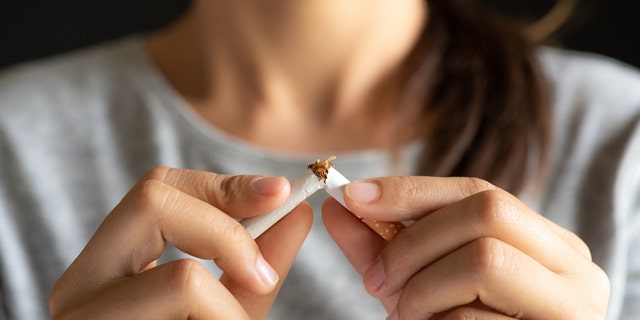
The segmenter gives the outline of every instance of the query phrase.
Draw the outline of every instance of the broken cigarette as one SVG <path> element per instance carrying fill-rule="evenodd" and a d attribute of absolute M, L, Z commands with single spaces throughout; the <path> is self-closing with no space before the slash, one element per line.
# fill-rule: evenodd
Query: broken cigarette
<path fill-rule="evenodd" d="M 322 161 L 318 160 L 308 166 L 308 170 L 293 181 L 291 187 L 291 192 L 289 197 L 282 206 L 269 213 L 262 215 L 245 219 L 240 222 L 251 235 L 255 239 L 267 230 L 302 202 L 318 190 L 324 188 L 328 194 L 343 206 L 348 209 L 344 200 L 344 188 L 350 181 L 334 168 L 330 161 L 335 160 L 335 157 L 330 157 Z M 362 221 L 384 239 L 389 241 L 399 232 L 405 227 L 401 222 L 387 222 L 372 220 L 368 220 L 358 217 Z"/>
<path fill-rule="evenodd" d="M 251 235 L 255 239 L 267 230 L 306 199 L 318 190 L 320 190 L 324 185 L 314 173 L 312 170 L 306 170 L 303 174 L 296 178 L 291 184 L 291 190 L 289 196 L 281 206 L 270 212 L 262 215 L 244 219 L 240 221 L 241 224 Z"/>
<path fill-rule="evenodd" d="M 330 196 L 331 196 L 343 206 L 348 209 L 344 199 L 344 188 L 350 181 L 334 168 L 333 163 L 329 162 L 336 159 L 335 157 L 331 157 L 323 161 L 318 160 L 308 167 L 325 183 L 324 188 Z M 406 227 L 400 222 L 391 222 L 372 220 L 368 220 L 358 217 L 363 222 L 384 239 L 389 241 L 399 232 Z"/>

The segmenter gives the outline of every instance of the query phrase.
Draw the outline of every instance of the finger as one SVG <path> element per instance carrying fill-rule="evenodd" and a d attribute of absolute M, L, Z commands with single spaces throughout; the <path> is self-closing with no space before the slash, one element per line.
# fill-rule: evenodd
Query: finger
<path fill-rule="evenodd" d="M 332 198 L 327 198 L 322 207 L 322 215 L 324 224 L 328 232 L 354 267 L 356 271 L 362 275 L 373 262 L 388 242 L 383 239 L 372 230 L 364 224 L 354 215 Z"/>
<path fill-rule="evenodd" d="M 424 269 L 413 277 L 407 284 L 398 302 L 398 313 L 402 319 L 423 319 L 458 306 L 466 305 L 478 299 L 481 303 L 499 312 L 516 318 L 539 319 L 561 319 L 565 310 L 570 310 L 575 302 L 566 285 L 566 280 L 552 272 L 527 255 L 499 240 L 490 238 L 483 238 L 472 242 Z"/>
<path fill-rule="evenodd" d="M 541 217 L 549 228 L 552 230 L 578 253 L 585 259 L 591 261 L 592 257 L 590 250 L 586 243 L 579 237 L 574 233 L 558 225 L 552 221 L 543 216 Z"/>
<path fill-rule="evenodd" d="M 281 205 L 289 195 L 290 183 L 283 177 L 276 177 L 253 175 L 244 175 L 234 176 L 201 171 L 189 170 L 164 167 L 158 167 L 151 170 L 141 179 L 140 183 L 150 180 L 157 180 L 205 202 L 234 217 L 243 218 L 269 212 Z"/>
<path fill-rule="evenodd" d="M 570 272 L 576 262 L 586 260 L 578 252 L 553 230 L 549 228 L 546 220 L 534 212 L 508 193 L 498 190 L 492 190 L 478 193 L 439 210 L 416 222 L 401 233 L 386 247 L 378 264 L 365 273 L 365 285 L 369 292 L 381 298 L 398 292 L 416 272 L 444 256 L 477 239 L 491 237 L 507 243 L 530 256 L 551 271 L 561 274 Z"/>
<path fill-rule="evenodd" d="M 324 224 L 328 232 L 337 244 L 356 271 L 361 275 L 375 262 L 380 253 L 388 243 L 374 231 L 363 223 L 355 216 L 346 209 L 333 198 L 327 198 L 322 207 L 322 215 Z M 399 294 L 382 298 L 381 301 L 387 310 L 391 310 L 396 305 Z"/>
<path fill-rule="evenodd" d="M 450 204 L 461 200 L 473 194 L 487 190 L 494 190 L 498 188 L 483 180 L 474 178 L 450 178 L 407 176 L 397 176 L 393 177 L 384 177 L 354 181 L 345 186 L 345 201 L 350 211 L 359 216 L 365 215 L 371 219 L 385 221 L 400 221 L 418 219 L 427 214 Z"/>
<path fill-rule="evenodd" d="M 256 243 L 237 221 L 218 209 L 206 203 L 157 180 L 148 180 L 143 183 L 137 184 L 132 190 L 105 220 L 83 251 L 68 271 L 71 275 L 84 275 L 87 281 L 84 285 L 99 284 L 107 281 L 137 274 L 161 255 L 168 241 L 182 251 L 200 258 L 214 260 L 217 265 L 250 291 L 261 293 L 265 293 L 273 289 L 275 283 L 269 282 L 273 277 L 271 268 L 261 258 Z M 83 270 L 91 270 L 90 274 Z"/>
<path fill-rule="evenodd" d="M 221 281 L 243 306 L 252 319 L 264 319 L 266 318 L 278 292 L 286 277 L 295 259 L 296 255 L 309 231 L 313 220 L 313 215 L 312 210 L 308 203 L 303 203 L 277 223 L 260 237 L 257 241 L 261 251 L 265 258 L 275 270 L 279 276 L 279 280 L 275 290 L 263 295 L 256 294 L 245 289 L 226 274 L 222 276 Z"/>
<path fill-rule="evenodd" d="M 158 266 L 135 276 L 116 281 L 98 291 L 85 295 L 84 300 L 76 304 L 63 305 L 60 298 L 66 294 L 55 287 L 52 293 L 52 317 L 58 319 L 216 319 L 251 319 L 242 307 L 218 280 L 214 277 L 200 264 L 193 260 L 179 260 Z"/>
<path fill-rule="evenodd" d="M 512 320 L 517 319 L 512 317 L 498 313 L 491 309 L 481 305 L 481 303 L 477 303 L 475 302 L 468 305 L 454 308 L 437 314 L 432 317 L 431 320 L 455 320 L 462 319 L 485 320 Z"/>
<path fill-rule="evenodd" d="M 496 191 L 501 190 L 483 179 L 464 177 L 451 177 L 447 178 L 437 177 L 411 176 L 402 176 L 400 177 L 384 177 L 353 181 L 345 187 L 345 200 L 350 211 L 357 215 L 371 220 L 390 221 L 396 221 L 417 220 L 446 206 L 483 191 Z M 585 243 L 574 234 L 543 218 L 548 227 L 552 229 L 579 253 L 590 260 L 591 255 Z"/>

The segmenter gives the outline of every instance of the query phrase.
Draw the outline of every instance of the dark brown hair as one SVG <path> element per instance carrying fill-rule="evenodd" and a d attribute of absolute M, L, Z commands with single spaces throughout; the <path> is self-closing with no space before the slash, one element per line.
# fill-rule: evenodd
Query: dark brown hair
<path fill-rule="evenodd" d="M 428 143 L 419 174 L 443 176 L 472 176 L 486 179 L 503 188 L 515 193 L 521 191 L 525 183 L 543 177 L 546 170 L 551 127 L 546 85 L 536 62 L 535 45 L 525 34 L 523 26 L 475 8 L 469 0 L 427 0 L 429 9 L 429 20 L 407 64 L 406 75 L 407 101 L 403 119 L 417 119 L 424 123 L 425 119 L 437 119 L 430 122 L 424 134 L 428 136 Z"/>

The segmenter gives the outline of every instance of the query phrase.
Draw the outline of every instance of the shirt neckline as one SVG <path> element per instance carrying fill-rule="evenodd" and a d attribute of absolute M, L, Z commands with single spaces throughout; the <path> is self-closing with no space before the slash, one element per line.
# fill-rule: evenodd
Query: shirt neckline
<path fill-rule="evenodd" d="M 280 164 L 298 165 L 312 161 L 318 158 L 325 158 L 333 154 L 316 154 L 296 153 L 271 150 L 267 148 L 233 136 L 206 122 L 198 115 L 169 83 L 165 77 L 153 63 L 144 45 L 146 38 L 142 36 L 135 36 L 131 42 L 131 47 L 140 67 L 135 75 L 140 80 L 138 84 L 144 88 L 140 91 L 147 93 L 147 98 L 154 100 L 155 104 L 163 108 L 176 123 L 183 136 L 183 142 L 188 143 L 206 154 L 219 156 L 222 152 L 237 157 L 252 158 L 262 162 L 274 162 Z M 362 149 L 338 153 L 339 162 L 343 165 L 378 165 L 391 162 L 390 151 L 378 149 Z M 402 149 L 402 157 L 409 167 L 414 168 L 418 157 L 426 145 L 421 141 L 414 141 Z"/>

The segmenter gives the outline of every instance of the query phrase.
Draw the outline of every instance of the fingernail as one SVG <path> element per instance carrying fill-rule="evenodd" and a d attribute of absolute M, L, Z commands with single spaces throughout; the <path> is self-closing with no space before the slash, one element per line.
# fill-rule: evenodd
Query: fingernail
<path fill-rule="evenodd" d="M 374 294 L 378 292 L 381 288 L 385 281 L 386 277 L 383 264 L 382 265 L 382 261 L 379 256 L 374 263 L 365 271 L 364 278 L 363 280 L 366 288 L 369 293 Z"/>
<path fill-rule="evenodd" d="M 361 181 L 356 181 L 347 185 L 346 190 L 347 195 L 353 200 L 358 203 L 363 204 L 367 204 L 372 202 L 378 199 L 380 195 L 380 187 L 377 183 L 373 182 Z"/>
<path fill-rule="evenodd" d="M 256 270 L 264 286 L 271 287 L 278 283 L 279 277 L 277 273 L 269 264 L 264 258 L 262 254 L 258 254 L 258 257 L 256 263 Z"/>
<path fill-rule="evenodd" d="M 279 192 L 284 186 L 286 181 L 283 177 L 275 176 L 277 177 L 270 176 L 268 177 L 260 177 L 255 179 L 251 181 L 251 186 L 255 192 L 259 194 L 266 195 L 273 195 Z"/>
<path fill-rule="evenodd" d="M 399 316 L 397 308 L 394 308 L 389 314 L 386 319 L 387 320 L 398 320 L 399 318 Z"/>

